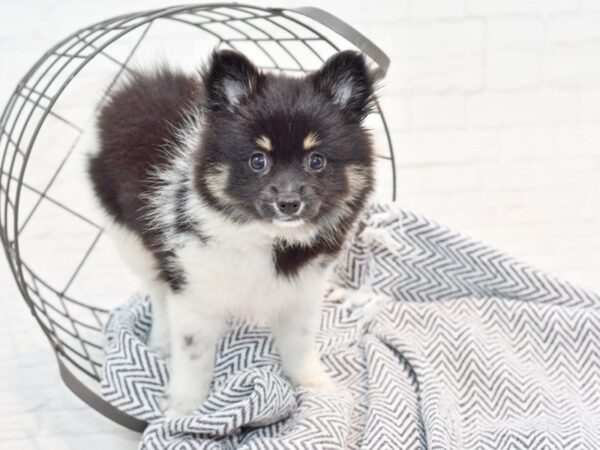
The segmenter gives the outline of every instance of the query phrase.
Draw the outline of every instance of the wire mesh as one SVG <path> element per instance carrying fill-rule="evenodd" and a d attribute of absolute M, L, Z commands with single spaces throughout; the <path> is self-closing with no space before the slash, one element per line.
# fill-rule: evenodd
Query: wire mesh
<path fill-rule="evenodd" d="M 95 113 L 126 71 L 136 70 L 157 56 L 170 60 L 179 53 L 179 63 L 196 66 L 213 47 L 232 48 L 245 53 L 261 68 L 281 73 L 303 73 L 316 69 L 328 57 L 340 49 L 357 48 L 354 43 L 319 21 L 319 14 L 307 17 L 307 12 L 231 4 L 213 4 L 175 7 L 124 15 L 106 20 L 78 31 L 52 47 L 29 71 L 15 89 L 0 120 L 0 234 L 10 266 L 22 296 L 59 357 L 77 377 L 82 376 L 93 387 L 98 383 L 102 361 L 102 327 L 111 306 L 107 298 L 123 301 L 123 295 L 113 290 L 116 285 L 134 290 L 128 279 L 111 257 L 114 252 L 105 242 L 103 219 L 95 210 L 83 169 L 83 164 Z M 395 198 L 396 180 L 393 149 L 384 117 L 378 105 L 368 122 L 375 136 L 383 169 L 377 174 L 388 198 Z"/>

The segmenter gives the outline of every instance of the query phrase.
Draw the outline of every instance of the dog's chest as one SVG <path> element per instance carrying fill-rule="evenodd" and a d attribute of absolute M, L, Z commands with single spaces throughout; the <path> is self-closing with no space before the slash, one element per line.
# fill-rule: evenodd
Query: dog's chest
<path fill-rule="evenodd" d="M 282 310 L 291 306 L 294 302 L 303 301 L 307 295 L 318 295 L 323 281 L 323 269 L 313 264 L 308 265 L 298 272 L 296 277 L 290 278 L 277 274 L 272 245 L 237 246 L 233 245 L 201 245 L 197 242 L 190 241 L 178 251 L 179 261 L 186 274 L 187 288 L 198 300 L 198 304 L 217 312 L 225 312 L 233 316 L 266 319 Z"/>

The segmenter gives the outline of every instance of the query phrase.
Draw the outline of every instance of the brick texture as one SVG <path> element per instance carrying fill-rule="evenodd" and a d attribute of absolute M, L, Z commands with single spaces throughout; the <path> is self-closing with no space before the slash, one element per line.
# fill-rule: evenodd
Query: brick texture
<path fill-rule="evenodd" d="M 380 93 L 397 154 L 399 201 L 406 207 L 422 213 L 572 281 L 600 291 L 600 57 L 600 0 L 321 0 L 315 3 L 362 31 L 392 57 L 392 66 Z M 120 429 L 90 410 L 61 387 L 50 350 L 18 296 L 6 264 L 0 260 L 0 328 L 2 335 L 0 350 L 0 391 L 4 401 L 0 407 L 0 448 L 36 449 L 103 448 L 123 449 L 136 448 L 138 436 Z M 20 2 L 3 2 L 0 18 L 0 53 L 3 63 L 0 72 L 0 105 L 4 105 L 18 80 L 48 46 L 78 28 L 117 14 L 165 6 L 165 0 L 109 0 L 98 2 L 29 0 Z M 259 4 L 294 8 L 314 3 L 302 0 L 270 0 Z"/>

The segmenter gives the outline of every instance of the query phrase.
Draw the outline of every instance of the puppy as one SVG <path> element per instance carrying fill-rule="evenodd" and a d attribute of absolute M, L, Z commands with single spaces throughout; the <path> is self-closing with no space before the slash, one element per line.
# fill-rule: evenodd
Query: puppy
<path fill-rule="evenodd" d="M 302 77 L 289 77 L 260 72 L 244 55 L 230 50 L 215 51 L 203 71 L 196 77 L 162 68 L 152 73 L 135 73 L 109 98 L 98 117 L 99 150 L 89 160 L 88 172 L 97 198 L 114 224 L 112 228 L 124 257 L 147 284 L 151 294 L 153 322 L 148 344 L 171 357 L 171 376 L 166 399 L 168 416 L 186 415 L 198 408 L 207 396 L 213 372 L 216 347 L 231 317 L 242 317 L 271 325 L 285 374 L 294 384 L 323 389 L 332 383 L 320 363 L 314 342 L 327 271 L 373 187 L 373 154 L 370 136 L 361 123 L 373 105 L 374 80 L 362 55 L 347 50 L 331 57 L 320 70 Z"/>

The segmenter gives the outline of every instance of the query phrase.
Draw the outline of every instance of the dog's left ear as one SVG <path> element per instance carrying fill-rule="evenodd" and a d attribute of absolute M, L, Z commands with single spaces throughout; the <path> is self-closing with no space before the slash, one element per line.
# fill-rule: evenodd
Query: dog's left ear
<path fill-rule="evenodd" d="M 354 51 L 342 51 L 329 58 L 320 70 L 313 74 L 313 81 L 316 88 L 327 95 L 331 100 L 361 122 L 371 110 L 374 91 L 374 79 L 362 54 Z"/>

